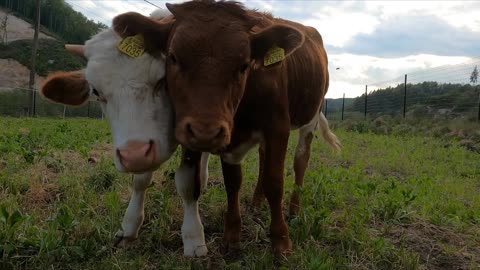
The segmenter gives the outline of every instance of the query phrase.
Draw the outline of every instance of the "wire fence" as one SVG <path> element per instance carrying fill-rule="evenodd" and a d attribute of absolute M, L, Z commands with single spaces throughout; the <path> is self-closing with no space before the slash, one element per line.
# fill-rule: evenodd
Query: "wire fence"
<path fill-rule="evenodd" d="M 323 105 L 323 112 L 329 120 L 338 121 L 349 119 L 359 120 L 364 119 L 373 119 L 377 117 L 386 115 L 394 117 L 401 117 L 409 119 L 421 118 L 444 119 L 462 119 L 474 121 L 480 121 L 480 85 L 476 83 L 478 79 L 478 66 L 480 66 L 480 57 L 476 57 L 467 62 L 455 65 L 443 66 L 410 73 L 390 80 L 373 83 L 365 85 L 364 95 L 354 98 L 346 98 L 332 99 L 326 99 Z"/>
<path fill-rule="evenodd" d="M 480 86 L 477 82 L 478 72 L 477 68 L 480 64 L 480 56 L 465 63 L 428 69 L 411 73 L 389 80 L 365 85 L 364 94 L 354 98 L 346 98 L 334 99 L 326 99 L 323 105 L 323 112 L 329 120 L 338 121 L 349 119 L 355 120 L 372 119 L 387 115 L 394 117 L 401 117 L 409 119 L 421 118 L 444 119 L 463 119 L 475 121 L 480 121 Z M 65 106 L 60 104 L 55 104 L 42 98 L 37 91 L 21 88 L 4 88 L 0 87 L 0 116 L 25 117 L 29 116 L 61 118 L 76 117 L 103 118 L 103 114 L 99 102 L 93 100 L 82 106 L 78 107 Z M 476 69 L 477 75 L 473 76 Z"/>
<path fill-rule="evenodd" d="M 40 96 L 39 92 L 30 89 L 18 88 L 4 88 L 0 87 L 0 116 L 21 117 L 39 117 L 62 118 L 77 117 L 100 118 L 104 117 L 101 107 L 98 101 L 91 101 L 81 106 L 75 107 L 52 103 Z"/>

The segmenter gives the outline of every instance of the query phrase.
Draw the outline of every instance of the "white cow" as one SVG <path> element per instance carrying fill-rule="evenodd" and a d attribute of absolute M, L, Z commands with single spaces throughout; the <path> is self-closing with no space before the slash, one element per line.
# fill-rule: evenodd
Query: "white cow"
<path fill-rule="evenodd" d="M 163 82 L 165 74 L 165 62 L 163 57 L 154 57 L 146 53 L 137 58 L 127 56 L 118 50 L 117 45 L 123 40 L 111 29 L 107 29 L 94 36 L 83 45 L 67 45 L 66 49 L 87 58 L 88 62 L 85 70 L 72 72 L 62 72 L 51 74 L 44 83 L 41 92 L 44 97 L 55 102 L 75 106 L 85 104 L 93 94 L 98 99 L 111 127 L 114 146 L 115 167 L 120 171 L 134 173 L 133 192 L 120 229 L 117 234 L 117 246 L 123 246 L 136 239 L 144 219 L 144 202 L 146 190 L 152 179 L 152 172 L 171 157 L 177 146 L 174 136 L 172 109 Z M 198 210 L 199 186 L 204 186 L 208 176 L 208 154 L 202 155 L 202 170 L 199 164 L 189 164 L 189 152 L 184 149 L 182 156 L 182 162 L 176 173 L 175 179 L 177 191 L 182 198 L 184 207 L 184 218 L 182 228 L 182 234 L 185 256 L 204 256 L 207 252 L 203 227 Z M 152 18 L 161 19 L 171 14 L 166 10 L 160 9 L 151 14 Z"/>

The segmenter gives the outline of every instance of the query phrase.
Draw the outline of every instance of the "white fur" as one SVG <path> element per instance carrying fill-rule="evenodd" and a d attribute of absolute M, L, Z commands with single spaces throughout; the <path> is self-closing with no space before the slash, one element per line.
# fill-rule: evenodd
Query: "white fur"
<path fill-rule="evenodd" d="M 307 149 L 306 148 L 306 141 L 305 141 L 308 134 L 312 133 L 315 129 L 319 120 L 319 114 L 316 114 L 314 118 L 307 124 L 301 127 L 300 127 L 297 146 L 296 145 L 295 156 L 296 158 L 303 155 Z"/>
<path fill-rule="evenodd" d="M 133 190 L 131 198 L 123 219 L 122 225 L 122 229 L 117 233 L 117 237 L 133 240 L 132 239 L 137 239 L 140 228 L 143 223 L 144 217 L 144 203 L 146 192 L 147 187 L 150 185 L 152 177 L 152 172 L 147 172 L 149 173 L 134 175 L 133 184 Z"/>
<path fill-rule="evenodd" d="M 228 152 L 223 152 L 221 155 L 222 160 L 230 164 L 240 164 L 247 152 L 252 148 L 263 141 L 263 137 L 261 133 L 257 132 L 253 132 L 249 140 L 233 149 L 232 151 Z"/>
<path fill-rule="evenodd" d="M 189 257 L 200 256 L 205 256 L 208 250 L 205 243 L 204 230 L 198 210 L 198 201 L 194 199 L 194 187 L 193 183 L 194 179 L 195 168 L 187 166 L 183 162 L 176 172 L 175 177 L 176 188 L 183 201 L 184 211 L 184 217 L 181 230 L 184 247 L 184 255 Z"/>
<path fill-rule="evenodd" d="M 151 140 L 155 141 L 156 149 L 160 162 L 164 162 L 172 155 L 178 144 L 174 138 L 173 119 L 173 111 L 168 97 L 164 89 L 155 89 L 156 84 L 165 77 L 165 58 L 155 58 L 147 53 L 137 58 L 132 58 L 122 53 L 116 48 L 121 39 L 112 29 L 107 29 L 96 35 L 86 42 L 84 50 L 88 62 L 85 72 L 86 79 L 91 86 L 91 90 L 96 89 L 106 101 L 101 103 L 102 108 L 110 124 L 113 138 L 114 150 L 125 147 L 128 141 L 136 140 L 147 143 Z M 184 221 L 182 227 L 182 236 L 184 244 L 184 252 L 186 256 L 205 256 L 207 252 L 204 237 L 203 227 L 198 210 L 198 202 L 193 198 L 194 182 L 194 169 L 182 164 L 176 173 L 176 184 L 178 192 L 181 196 L 184 204 Z M 146 189 L 151 182 L 152 172 L 134 176 L 133 192 L 122 223 L 122 229 L 116 234 L 120 239 L 120 246 L 127 244 L 131 240 L 136 239 L 144 218 L 144 204 Z M 202 186 L 205 187 L 208 176 L 208 154 L 202 154 L 201 175 Z M 151 15 L 152 18 L 160 19 L 171 14 L 168 10 L 155 10 Z M 125 171 L 115 153 L 115 164 L 118 170 Z"/>
<path fill-rule="evenodd" d="M 85 52 L 88 62 L 85 72 L 86 79 L 93 89 L 94 87 L 106 99 L 106 103 L 101 102 L 103 110 L 111 126 L 114 146 L 114 150 L 125 147 L 128 141 L 135 140 L 147 143 L 153 139 L 156 144 L 156 151 L 161 162 L 166 161 L 172 154 L 177 144 L 174 139 L 172 110 L 170 102 L 164 88 L 155 90 L 156 84 L 165 77 L 165 59 L 158 59 L 146 53 L 137 58 L 132 58 L 120 52 L 116 47 L 122 39 L 111 29 L 106 29 L 85 43 Z M 118 157 L 114 155 L 116 168 L 123 172 L 123 168 Z"/>
<path fill-rule="evenodd" d="M 209 153 L 205 152 L 203 152 L 201 158 L 200 176 L 201 184 L 201 188 L 202 190 L 206 190 L 207 186 L 209 172 L 208 171 L 209 156 L 210 157 Z"/>

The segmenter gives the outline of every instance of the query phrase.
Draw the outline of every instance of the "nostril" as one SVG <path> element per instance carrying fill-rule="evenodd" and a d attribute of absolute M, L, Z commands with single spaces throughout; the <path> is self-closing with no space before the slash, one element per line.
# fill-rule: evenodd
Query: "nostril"
<path fill-rule="evenodd" d="M 153 140 L 149 140 L 149 145 L 147 151 L 145 152 L 145 156 L 148 156 L 152 150 L 153 148 L 154 142 Z"/>
<path fill-rule="evenodd" d="M 191 137 L 195 137 L 195 135 L 191 124 L 189 122 L 188 124 L 187 122 L 186 127 L 188 133 Z"/>
<path fill-rule="evenodd" d="M 215 138 L 219 138 L 219 137 L 223 136 L 224 132 L 225 132 L 224 127 L 220 127 L 217 134 L 216 133 Z"/>

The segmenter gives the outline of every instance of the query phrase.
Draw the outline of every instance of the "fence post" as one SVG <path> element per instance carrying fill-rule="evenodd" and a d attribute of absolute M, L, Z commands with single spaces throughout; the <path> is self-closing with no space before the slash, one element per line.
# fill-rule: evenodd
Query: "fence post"
<path fill-rule="evenodd" d="M 66 105 L 64 105 L 63 115 L 63 119 L 65 119 L 66 113 Z"/>
<path fill-rule="evenodd" d="M 343 121 L 344 119 L 344 114 L 345 100 L 345 93 L 343 93 L 342 106 L 341 120 Z"/>
<path fill-rule="evenodd" d="M 366 85 L 365 90 L 365 99 L 364 106 L 365 104 L 364 112 L 364 116 L 366 120 L 367 114 L 367 93 L 368 85 Z"/>
<path fill-rule="evenodd" d="M 90 101 L 88 101 L 87 110 L 87 118 L 90 118 Z"/>
<path fill-rule="evenodd" d="M 480 93 L 479 95 L 478 108 L 478 112 L 477 121 L 480 122 Z"/>
<path fill-rule="evenodd" d="M 329 100 L 325 99 L 325 111 L 324 116 L 327 117 L 328 107 L 328 101 Z"/>
<path fill-rule="evenodd" d="M 32 116 L 35 117 L 36 115 L 36 92 L 37 92 L 34 88 L 33 90 L 33 103 Z"/>
<path fill-rule="evenodd" d="M 403 109 L 403 117 L 405 120 L 406 114 L 406 108 L 407 92 L 407 74 L 405 74 L 404 91 Z"/>

